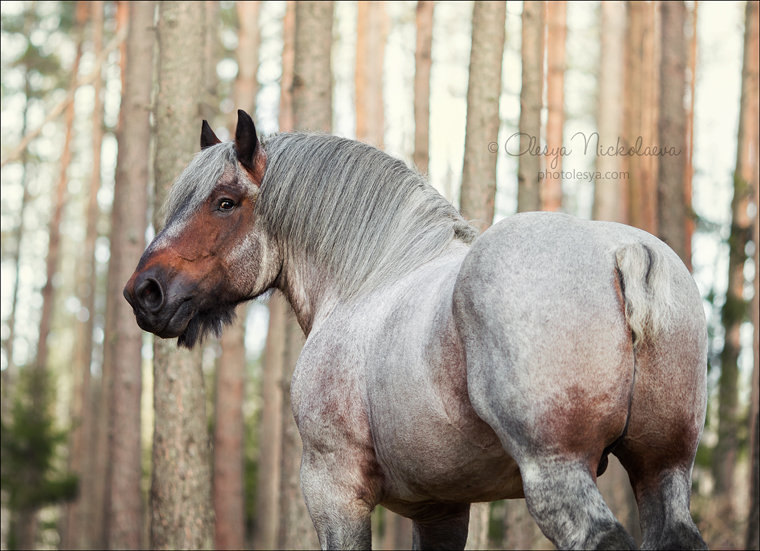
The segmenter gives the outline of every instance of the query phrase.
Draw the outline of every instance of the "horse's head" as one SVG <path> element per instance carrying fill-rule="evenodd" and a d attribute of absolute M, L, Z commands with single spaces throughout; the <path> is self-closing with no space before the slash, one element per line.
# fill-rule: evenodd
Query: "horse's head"
<path fill-rule="evenodd" d="M 178 344 L 190 347 L 209 330 L 219 334 L 224 323 L 232 319 L 235 306 L 262 293 L 271 286 L 279 270 L 279 254 L 257 222 L 254 211 L 266 167 L 266 155 L 257 138 L 254 124 L 248 114 L 240 110 L 234 143 L 221 143 L 204 120 L 201 133 L 201 150 L 174 184 L 165 205 L 166 224 L 145 251 L 134 273 L 124 288 L 124 296 L 133 308 L 139 327 L 164 338 L 179 337 Z"/>

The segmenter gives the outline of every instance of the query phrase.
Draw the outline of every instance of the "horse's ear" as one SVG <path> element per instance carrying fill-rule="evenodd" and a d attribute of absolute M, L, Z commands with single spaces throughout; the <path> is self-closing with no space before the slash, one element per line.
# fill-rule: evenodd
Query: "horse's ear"
<path fill-rule="evenodd" d="M 221 142 L 215 134 L 206 120 L 203 120 L 200 140 L 201 150 L 205 149 Z"/>
<path fill-rule="evenodd" d="M 247 168 L 252 171 L 254 170 L 255 160 L 259 144 L 254 123 L 250 116 L 244 110 L 238 110 L 238 120 L 235 135 L 235 150 L 239 161 Z"/>

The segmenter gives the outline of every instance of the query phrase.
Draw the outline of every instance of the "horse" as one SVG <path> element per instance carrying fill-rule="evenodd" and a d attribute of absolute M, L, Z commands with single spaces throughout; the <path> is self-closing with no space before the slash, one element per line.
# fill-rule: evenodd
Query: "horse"
<path fill-rule="evenodd" d="M 609 509 L 595 484 L 612 452 L 627 470 L 639 509 L 644 548 L 707 548 L 689 512 L 692 469 L 706 411 L 706 323 L 699 292 L 686 267 L 669 247 L 649 233 L 621 224 L 584 220 L 560 213 L 536 212 L 513 215 L 479 234 L 420 174 L 386 153 L 357 141 L 316 133 L 281 133 L 259 141 L 251 116 L 239 110 L 234 140 L 222 144 L 205 120 L 201 125 L 201 148 L 173 185 L 165 206 L 165 225 L 147 248 L 123 292 L 141 328 L 163 338 L 178 338 L 178 346 L 192 347 L 208 333 L 219 333 L 237 305 L 277 288 L 285 294 L 307 338 L 291 381 L 292 409 L 303 444 L 300 472 L 302 493 L 323 549 L 371 548 L 370 512 L 379 504 L 413 520 L 413 548 L 465 548 L 470 503 L 525 497 L 529 512 L 547 538 L 560 549 L 635 548 L 635 543 Z"/>

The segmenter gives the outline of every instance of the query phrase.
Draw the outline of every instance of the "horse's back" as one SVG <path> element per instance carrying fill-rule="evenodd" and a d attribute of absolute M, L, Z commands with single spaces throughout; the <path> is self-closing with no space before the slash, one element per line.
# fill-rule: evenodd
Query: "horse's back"
<path fill-rule="evenodd" d="M 685 354 L 700 363 L 704 320 L 698 294 L 687 270 L 667 246 L 649 234 L 624 225 L 584 221 L 565 215 L 549 213 L 526 213 L 511 217 L 489 229 L 473 244 L 461 267 L 454 294 L 455 319 L 467 353 L 468 385 L 473 407 L 492 425 L 509 424 L 510 439 L 504 443 L 515 456 L 538 441 L 552 442 L 556 452 L 579 455 L 594 468 L 604 449 L 624 434 L 634 387 L 634 344 L 626 310 L 626 277 L 634 278 L 619 267 L 622 250 L 640 247 L 645 258 L 657 258 L 674 298 L 661 308 L 670 309 L 661 316 L 681 326 L 664 341 L 691 349 Z M 645 385 L 657 385 L 676 370 L 691 370 L 685 378 L 686 386 L 700 386 L 700 377 L 693 366 L 641 366 L 661 373 L 647 378 L 637 393 L 644 403 L 652 392 Z M 646 270 L 636 276 L 650 277 Z M 684 418 L 684 411 L 673 414 Z M 697 316 L 703 321 L 688 321 Z"/>

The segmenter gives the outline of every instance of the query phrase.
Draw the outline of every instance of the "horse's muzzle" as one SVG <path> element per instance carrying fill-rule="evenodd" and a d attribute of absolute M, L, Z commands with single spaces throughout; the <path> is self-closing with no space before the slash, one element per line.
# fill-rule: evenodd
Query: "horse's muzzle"
<path fill-rule="evenodd" d="M 177 281 L 166 282 L 160 270 L 153 268 L 143 272 L 139 271 L 134 274 L 127 283 L 123 291 L 124 297 L 132 307 L 138 324 L 143 330 L 151 332 L 163 338 L 169 338 L 179 336 L 185 329 L 189 321 L 195 313 L 188 300 L 184 298 L 183 285 Z"/>

